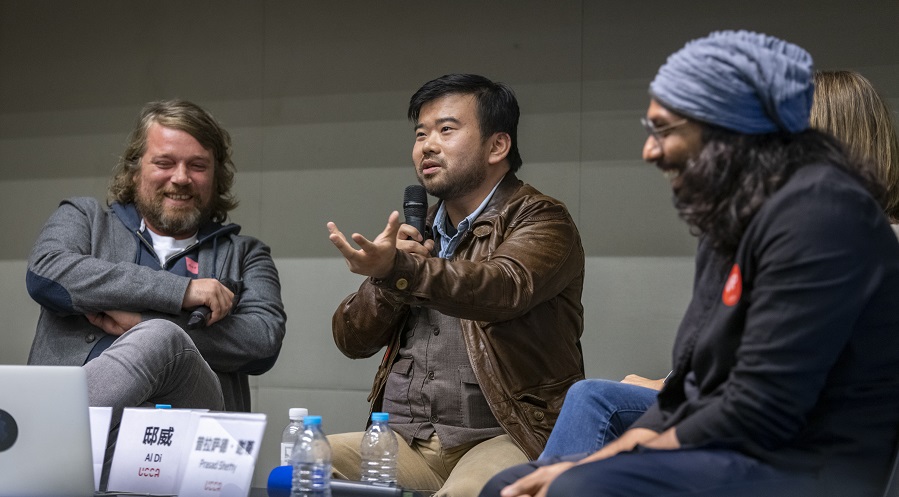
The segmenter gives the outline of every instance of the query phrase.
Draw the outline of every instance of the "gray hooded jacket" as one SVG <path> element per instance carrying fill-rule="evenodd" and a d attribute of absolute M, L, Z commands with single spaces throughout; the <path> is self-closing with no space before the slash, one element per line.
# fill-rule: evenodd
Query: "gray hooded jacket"
<path fill-rule="evenodd" d="M 244 281 L 239 303 L 230 315 L 208 327 L 193 331 L 185 329 L 190 312 L 181 308 L 184 295 L 191 278 L 146 266 L 146 255 L 141 256 L 140 217 L 132 205 L 114 204 L 109 210 L 92 198 L 73 198 L 64 201 L 45 224 L 30 255 L 26 280 L 29 295 L 42 306 L 28 364 L 63 365 L 82 365 L 104 332 L 87 321 L 85 313 L 116 309 L 141 313 L 143 320 L 162 318 L 176 323 L 186 330 L 205 359 L 219 377 L 227 410 L 250 411 L 248 374 L 261 374 L 270 369 L 277 359 L 285 332 L 286 317 L 281 300 L 279 278 L 268 247 L 255 238 L 239 235 L 240 226 L 209 223 L 201 228 L 198 237 L 199 278 L 227 278 Z"/>

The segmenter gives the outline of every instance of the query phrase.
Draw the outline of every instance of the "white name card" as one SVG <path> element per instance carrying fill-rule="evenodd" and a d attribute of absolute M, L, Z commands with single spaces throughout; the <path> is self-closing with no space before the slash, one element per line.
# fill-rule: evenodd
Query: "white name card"
<path fill-rule="evenodd" d="M 95 491 L 98 491 L 101 477 L 112 413 L 112 407 L 89 407 L 89 412 L 91 439 L 92 456 L 94 471 Z"/>
<path fill-rule="evenodd" d="M 195 415 L 196 427 L 189 451 L 184 457 L 182 481 L 177 493 L 181 497 L 247 497 L 250 491 L 252 478 L 266 423 L 266 415 L 259 413 L 232 413 L 210 412 Z"/>
<path fill-rule="evenodd" d="M 183 455 L 192 438 L 191 425 L 191 410 L 181 409 L 125 408 L 123 413 L 108 482 L 108 490 L 115 491 L 162 494 L 175 495 L 179 482 L 180 470 Z"/>

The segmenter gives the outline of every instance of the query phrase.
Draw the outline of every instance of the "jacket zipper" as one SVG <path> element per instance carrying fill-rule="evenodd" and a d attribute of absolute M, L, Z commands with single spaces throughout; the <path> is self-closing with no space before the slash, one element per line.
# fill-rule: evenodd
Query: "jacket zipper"
<path fill-rule="evenodd" d="M 151 243 L 144 238 L 140 230 L 136 230 L 135 233 L 137 237 L 144 246 L 149 249 L 150 253 L 153 254 L 159 263 L 161 268 L 166 271 L 169 269 L 168 264 L 169 261 L 177 260 L 179 258 L 183 255 L 191 251 L 200 244 L 199 240 L 193 244 L 172 255 L 165 261 L 160 261 Z"/>

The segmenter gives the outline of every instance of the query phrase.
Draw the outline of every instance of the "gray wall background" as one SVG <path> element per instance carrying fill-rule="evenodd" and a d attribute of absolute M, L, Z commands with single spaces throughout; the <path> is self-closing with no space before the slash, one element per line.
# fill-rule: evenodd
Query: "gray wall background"
<path fill-rule="evenodd" d="M 338 353 L 330 339 L 330 317 L 338 302 L 360 284 L 327 240 L 326 221 L 333 220 L 346 232 L 378 233 L 390 211 L 400 207 L 403 186 L 415 182 L 410 159 L 413 131 L 404 117 L 409 96 L 426 80 L 451 72 L 475 72 L 512 85 L 521 103 L 520 147 L 525 161 L 520 177 L 567 203 L 579 226 L 587 254 L 585 357 L 588 376 L 619 378 L 631 371 L 652 377 L 666 374 L 673 332 L 689 296 L 695 242 L 671 207 L 667 180 L 639 159 L 645 135 L 638 122 L 648 102 L 645 89 L 661 62 L 688 40 L 718 29 L 752 29 L 779 36 L 808 48 L 820 69 L 859 69 L 899 108 L 899 3 L 895 0 L 856 1 L 634 1 L 463 0 L 452 3 L 397 1 L 95 1 L 0 0 L 0 226 L 5 236 L 0 248 L 0 314 L 3 320 L 0 363 L 25 363 L 39 309 L 24 289 L 25 262 L 35 235 L 61 198 L 79 195 L 104 197 L 108 177 L 143 102 L 180 96 L 209 108 L 232 133 L 238 172 L 236 191 L 242 203 L 231 219 L 270 245 L 281 274 L 289 330 L 278 365 L 253 382 L 254 410 L 270 414 L 255 481 L 261 486 L 276 460 L 278 438 L 290 406 L 302 406 L 323 415 L 328 433 L 362 429 L 367 411 L 365 399 L 378 358 L 353 362 Z"/>

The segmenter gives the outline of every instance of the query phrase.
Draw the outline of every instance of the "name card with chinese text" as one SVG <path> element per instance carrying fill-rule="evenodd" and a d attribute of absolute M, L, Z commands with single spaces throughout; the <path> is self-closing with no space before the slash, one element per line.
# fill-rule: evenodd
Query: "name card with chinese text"
<path fill-rule="evenodd" d="M 232 413 L 210 412 L 195 415 L 196 427 L 189 452 L 184 457 L 183 474 L 182 481 L 177 493 L 180 497 L 246 497 L 250 491 L 252 478 L 266 423 L 266 415 L 259 413 Z"/>
<path fill-rule="evenodd" d="M 185 447 L 192 441 L 191 418 L 192 410 L 182 409 L 126 408 L 123 413 L 108 482 L 108 490 L 174 495 L 180 482 L 180 470 Z"/>

